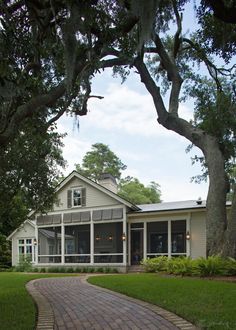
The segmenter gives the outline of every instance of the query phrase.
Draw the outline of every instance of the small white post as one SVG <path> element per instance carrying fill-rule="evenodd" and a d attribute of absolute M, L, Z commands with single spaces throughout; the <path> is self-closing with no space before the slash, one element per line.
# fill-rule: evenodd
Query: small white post
<path fill-rule="evenodd" d="M 91 211 L 91 216 L 90 231 L 90 264 L 93 265 L 94 265 L 94 224 L 92 218 L 92 213 Z"/>
<path fill-rule="evenodd" d="M 147 257 L 147 223 L 148 222 L 144 221 L 143 237 L 143 259 L 146 259 Z"/>
<path fill-rule="evenodd" d="M 171 258 L 171 220 L 168 220 L 168 257 Z"/>
<path fill-rule="evenodd" d="M 63 223 L 62 222 L 61 229 L 61 264 L 63 264 L 64 266 L 65 260 L 65 227 Z"/>

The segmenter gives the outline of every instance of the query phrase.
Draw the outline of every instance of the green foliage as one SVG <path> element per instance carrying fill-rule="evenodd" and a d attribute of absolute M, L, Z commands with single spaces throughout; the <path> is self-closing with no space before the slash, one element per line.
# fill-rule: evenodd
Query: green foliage
<path fill-rule="evenodd" d="M 82 161 L 82 165 L 76 163 L 76 170 L 83 175 L 93 180 L 98 181 L 102 174 L 107 173 L 111 174 L 114 178 L 119 179 L 118 191 L 118 195 L 127 200 L 133 203 L 138 204 L 144 204 L 157 203 L 161 201 L 160 198 L 161 194 L 160 190 L 160 186 L 155 182 L 151 182 L 150 185 L 145 187 L 137 178 L 129 177 L 124 178 L 126 179 L 120 179 L 121 175 L 121 171 L 126 170 L 126 165 L 124 165 L 120 159 L 110 150 L 108 146 L 101 143 L 97 143 L 92 146 L 92 151 L 87 152 Z"/>
<path fill-rule="evenodd" d="M 160 187 L 158 183 L 152 182 L 149 186 L 145 187 L 137 178 L 129 177 L 124 178 L 126 179 L 121 179 L 119 185 L 118 194 L 125 199 L 126 199 L 135 204 L 144 204 L 157 203 L 161 202 L 160 195 L 161 197 Z"/>
<path fill-rule="evenodd" d="M 0 268 L 9 268 L 11 265 L 11 255 L 10 242 L 6 240 L 6 236 L 0 233 Z"/>
<path fill-rule="evenodd" d="M 125 170 L 126 166 L 122 162 L 110 149 L 107 145 L 101 143 L 97 143 L 92 145 L 92 150 L 86 153 L 82 161 L 82 165 L 76 163 L 76 170 L 83 175 L 97 182 L 102 174 L 107 173 L 111 174 L 114 178 L 120 179 L 121 171 Z"/>
<path fill-rule="evenodd" d="M 196 261 L 196 265 L 199 275 L 204 277 L 207 276 L 221 275 L 225 274 L 225 267 L 224 269 L 225 264 L 225 260 L 218 256 L 209 256 L 208 258 L 204 258 L 202 257 L 197 259 Z"/>
<path fill-rule="evenodd" d="M 236 260 L 232 258 L 222 258 L 219 256 L 210 256 L 206 258 L 201 257 L 194 260 L 188 257 L 173 257 L 169 259 L 165 256 L 159 256 L 161 257 L 149 258 L 142 261 L 142 265 L 143 265 L 146 272 L 164 272 L 168 274 L 178 275 L 185 276 L 196 276 L 207 277 L 211 276 L 222 275 L 227 276 L 236 275 Z"/>
<path fill-rule="evenodd" d="M 181 257 L 175 257 L 177 258 L 172 258 L 168 260 L 166 269 L 167 271 L 167 273 L 177 275 L 186 276 L 190 276 L 195 274 L 195 272 L 194 261 L 189 258 Z"/>
<path fill-rule="evenodd" d="M 167 256 L 159 256 L 161 257 L 148 258 L 143 260 L 141 263 L 143 265 L 146 272 L 160 272 L 165 271 L 167 270 L 168 258 Z"/>
<path fill-rule="evenodd" d="M 12 143 L 0 153 L 0 193 L 1 197 L 0 202 L 0 233 L 7 236 L 25 220 L 30 209 L 40 210 L 38 211 L 48 210 L 56 199 L 54 195 L 56 179 L 60 174 L 59 167 L 64 167 L 65 163 L 62 154 L 62 144 L 60 140 L 62 136 L 55 132 L 53 128 L 48 131 L 37 126 L 36 123 L 40 124 L 38 120 L 34 120 L 34 125 L 28 121 L 22 128 L 21 135 L 14 139 Z"/>
<path fill-rule="evenodd" d="M 15 267 L 15 271 L 20 272 L 32 272 L 33 269 L 32 264 L 31 257 L 29 256 L 24 256 L 23 254 L 20 258 L 18 265 Z"/>

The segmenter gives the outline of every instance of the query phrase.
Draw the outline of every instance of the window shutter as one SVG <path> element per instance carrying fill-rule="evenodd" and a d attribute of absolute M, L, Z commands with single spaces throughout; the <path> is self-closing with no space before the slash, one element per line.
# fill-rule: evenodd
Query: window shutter
<path fill-rule="evenodd" d="M 67 193 L 67 207 L 70 208 L 72 207 L 72 190 L 68 190 Z"/>
<path fill-rule="evenodd" d="M 81 201 L 81 206 L 86 206 L 86 190 L 87 189 L 83 188 L 81 190 L 81 196 L 82 194 Z"/>

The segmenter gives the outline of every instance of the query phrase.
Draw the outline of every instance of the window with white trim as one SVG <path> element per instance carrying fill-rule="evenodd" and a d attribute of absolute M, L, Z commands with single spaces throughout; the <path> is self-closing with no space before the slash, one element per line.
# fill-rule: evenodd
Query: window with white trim
<path fill-rule="evenodd" d="M 80 206 L 81 206 L 82 202 L 82 195 L 81 190 L 80 188 L 76 188 L 72 190 L 72 205 L 73 207 Z"/>
<path fill-rule="evenodd" d="M 29 238 L 25 239 L 19 239 L 18 242 L 18 248 L 19 260 L 25 258 L 23 259 L 27 258 L 30 261 L 32 261 L 33 250 L 34 246 L 33 243 L 33 239 Z"/>
<path fill-rule="evenodd" d="M 69 189 L 67 192 L 67 204 L 68 208 L 75 207 L 85 206 L 86 202 L 86 189 L 83 187 L 76 187 Z"/>

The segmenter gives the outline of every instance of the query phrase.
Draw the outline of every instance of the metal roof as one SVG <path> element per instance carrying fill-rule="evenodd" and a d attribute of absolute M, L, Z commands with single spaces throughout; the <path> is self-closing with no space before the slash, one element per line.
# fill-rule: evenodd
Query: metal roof
<path fill-rule="evenodd" d="M 199 209 L 207 207 L 206 206 L 206 202 L 205 200 L 201 201 L 201 205 L 198 200 L 189 200 L 187 201 L 165 202 L 153 204 L 147 204 L 139 205 L 137 206 L 141 209 L 140 211 L 136 211 L 135 213 L 152 212 L 172 211 L 177 210 Z"/>

